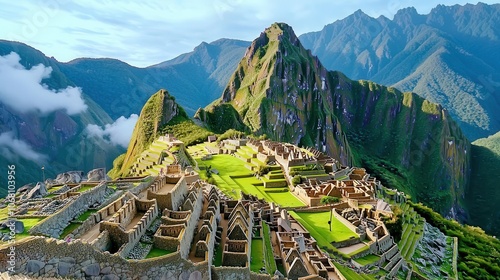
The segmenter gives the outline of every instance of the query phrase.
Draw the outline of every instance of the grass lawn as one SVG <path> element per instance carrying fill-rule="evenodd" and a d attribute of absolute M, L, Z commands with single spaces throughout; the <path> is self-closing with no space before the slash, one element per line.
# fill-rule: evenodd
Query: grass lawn
<path fill-rule="evenodd" d="M 158 257 L 166 255 L 173 253 L 175 253 L 175 251 L 166 250 L 157 248 L 153 246 L 150 251 L 146 257 L 147 258 L 145 259 Z"/>
<path fill-rule="evenodd" d="M 23 219 L 18 219 L 18 220 L 23 222 L 24 226 L 24 232 L 16 234 L 15 240 L 20 240 L 22 239 L 30 236 L 29 231 L 30 229 L 44 219 L 45 218 L 21 218 Z M 7 229 L 0 230 L 0 232 L 5 233 L 10 232 L 10 229 L 7 228 Z M 0 240 L 0 244 L 2 243 Z"/>
<path fill-rule="evenodd" d="M 363 257 L 355 259 L 355 261 L 364 266 L 367 265 L 377 262 L 379 259 L 380 261 L 380 257 L 372 254 L 370 254 Z"/>
<path fill-rule="evenodd" d="M 62 239 L 64 238 L 79 227 L 82 224 L 76 223 L 70 223 L 63 231 L 60 236 L 60 239 Z"/>
<path fill-rule="evenodd" d="M 294 211 L 295 216 L 299 216 L 306 224 L 302 224 L 307 229 L 312 228 L 323 237 L 329 242 L 327 243 L 335 242 L 339 242 L 358 237 L 358 235 L 333 216 L 332 217 L 332 231 L 329 230 L 328 222 L 330 218 L 330 212 L 304 213 L 295 212 Z"/>
<path fill-rule="evenodd" d="M 216 250 L 214 254 L 214 256 L 213 265 L 219 267 L 222 265 L 222 261 L 223 249 L 220 243 Z"/>
<path fill-rule="evenodd" d="M 80 215 L 77 219 L 78 221 L 82 221 L 83 222 L 87 220 L 90 216 L 91 215 L 96 212 L 98 211 L 94 209 L 90 209 Z"/>
<path fill-rule="evenodd" d="M 96 186 L 94 185 L 84 185 L 77 191 L 80 192 L 84 192 L 93 188 L 94 187 Z"/>
<path fill-rule="evenodd" d="M 358 280 L 375 279 L 379 279 L 381 278 L 376 276 L 378 275 L 369 274 L 365 274 L 361 275 L 357 273 L 351 269 L 347 267 L 341 265 L 335 262 L 334 264 L 337 269 L 343 274 L 346 279 L 353 280 Z"/>
<path fill-rule="evenodd" d="M 245 162 L 233 156 L 223 154 L 221 155 L 214 155 L 211 159 L 203 161 L 197 159 L 199 166 L 211 166 L 212 169 L 215 169 L 220 173 L 212 175 L 216 182 L 218 187 L 226 194 L 236 199 L 240 199 L 240 191 L 257 196 L 259 198 L 263 198 L 270 202 L 274 202 L 284 207 L 296 207 L 305 206 L 305 204 L 289 192 L 265 192 L 262 181 L 253 176 L 251 172 L 245 167 Z"/>
<path fill-rule="evenodd" d="M 271 275 L 273 275 L 277 268 L 276 266 L 276 262 L 274 258 L 273 250 L 271 242 L 269 227 L 266 222 L 262 222 L 262 226 L 264 245 L 264 253 L 265 257 L 266 271 Z"/>
<path fill-rule="evenodd" d="M 265 265 L 264 261 L 263 244 L 264 244 L 262 239 L 252 239 L 251 248 L 251 260 L 250 267 L 251 271 L 257 272 L 257 274 L 264 265 Z"/>

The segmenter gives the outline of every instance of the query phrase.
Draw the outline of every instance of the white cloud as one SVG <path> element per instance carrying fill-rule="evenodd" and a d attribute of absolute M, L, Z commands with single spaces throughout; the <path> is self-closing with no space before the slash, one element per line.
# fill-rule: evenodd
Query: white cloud
<path fill-rule="evenodd" d="M 114 123 L 105 125 L 104 129 L 98 125 L 92 124 L 87 125 L 87 131 L 89 135 L 98 137 L 115 145 L 119 145 L 125 148 L 127 148 L 132 135 L 133 130 L 138 119 L 138 114 L 133 114 L 128 118 L 122 116 L 115 121 Z"/>
<path fill-rule="evenodd" d="M 20 157 L 36 162 L 41 163 L 39 162 L 44 162 L 47 158 L 45 155 L 38 153 L 32 149 L 30 145 L 23 141 L 15 138 L 12 132 L 5 132 L 0 135 L 0 151 L 3 156 L 11 160 L 16 159 L 14 158 Z"/>
<path fill-rule="evenodd" d="M 63 109 L 70 115 L 77 114 L 87 109 L 87 106 L 82 98 L 80 88 L 73 87 L 69 87 L 55 91 L 50 89 L 41 82 L 45 78 L 49 78 L 52 71 L 52 67 L 46 67 L 41 64 L 34 66 L 30 69 L 26 69 L 20 62 L 20 56 L 16 53 L 12 52 L 5 56 L 0 56 L 0 102 L 4 103 L 15 110 L 23 113 L 31 111 L 37 111 L 44 114 Z"/>

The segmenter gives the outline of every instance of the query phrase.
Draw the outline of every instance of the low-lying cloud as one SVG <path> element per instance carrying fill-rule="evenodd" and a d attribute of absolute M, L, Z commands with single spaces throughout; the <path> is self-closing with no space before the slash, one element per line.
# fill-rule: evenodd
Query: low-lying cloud
<path fill-rule="evenodd" d="M 89 135 L 98 137 L 108 142 L 122 147 L 127 148 L 133 132 L 133 130 L 138 119 L 138 114 L 133 114 L 128 118 L 122 116 L 115 121 L 114 123 L 110 124 L 106 124 L 104 128 L 94 124 L 89 124 L 87 127 L 87 131 Z"/>
<path fill-rule="evenodd" d="M 76 87 L 68 87 L 64 89 L 54 90 L 49 89 L 45 84 L 42 84 L 42 80 L 50 77 L 52 71 L 52 67 L 46 67 L 42 64 L 36 65 L 29 69 L 20 64 L 20 56 L 16 53 L 12 52 L 4 56 L 0 56 L 0 102 L 1 102 L 19 112 L 24 113 L 32 111 L 36 111 L 45 114 L 62 109 L 71 115 L 78 114 L 88 109 L 81 95 L 81 89 Z"/>
<path fill-rule="evenodd" d="M 5 157 L 10 160 L 14 160 L 19 157 L 39 163 L 45 162 L 47 158 L 46 156 L 35 151 L 32 148 L 29 144 L 19 139 L 15 139 L 13 132 L 5 132 L 0 135 L 0 153 Z"/>

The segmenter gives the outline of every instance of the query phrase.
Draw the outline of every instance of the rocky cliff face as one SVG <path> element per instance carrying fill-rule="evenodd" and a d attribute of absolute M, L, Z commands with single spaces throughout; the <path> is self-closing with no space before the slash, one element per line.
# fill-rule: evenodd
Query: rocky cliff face
<path fill-rule="evenodd" d="M 166 90 L 160 90 L 149 98 L 141 111 L 140 115 L 135 127 L 126 153 L 124 157 L 119 157 L 114 163 L 114 170 L 111 171 L 112 177 L 115 177 L 128 174 L 130 167 L 140 153 L 144 151 L 151 143 L 161 135 L 161 128 L 176 118 L 183 119 L 189 119 L 184 109 L 177 104 L 174 97 L 169 94 Z"/>
<path fill-rule="evenodd" d="M 345 165 L 362 165 L 385 181 L 387 185 L 401 189 L 444 213 L 452 209 L 461 209 L 461 201 L 468 174 L 468 155 L 469 143 L 455 123 L 441 106 L 431 103 L 411 93 L 402 93 L 397 90 L 366 81 L 352 81 L 340 72 L 330 72 L 324 68 L 319 60 L 303 47 L 291 28 L 285 24 L 279 23 L 268 28 L 251 45 L 232 76 L 221 98 L 198 113 L 197 117 L 212 129 L 234 125 L 243 125 L 249 130 L 258 134 L 265 134 L 274 140 L 291 142 L 305 146 L 312 146 L 337 158 Z M 237 116 L 231 117 L 218 113 L 236 112 Z"/>

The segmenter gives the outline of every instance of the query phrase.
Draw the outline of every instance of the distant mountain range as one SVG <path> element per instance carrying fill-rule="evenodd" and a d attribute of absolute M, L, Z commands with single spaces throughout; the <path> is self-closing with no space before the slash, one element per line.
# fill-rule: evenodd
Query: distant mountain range
<path fill-rule="evenodd" d="M 244 41 L 225 39 L 221 39 L 210 43 L 202 43 L 191 52 L 179 56 L 173 59 L 145 68 L 137 68 L 115 59 L 98 59 L 80 58 L 67 63 L 60 63 L 61 71 L 95 101 L 114 119 L 123 115 L 128 116 L 132 113 L 138 114 L 144 103 L 150 96 L 161 88 L 168 88 L 170 93 L 175 96 L 177 101 L 182 105 L 191 117 L 199 107 L 204 107 L 218 97 L 249 43 Z"/>
<path fill-rule="evenodd" d="M 83 94 L 82 98 L 87 106 L 86 110 L 77 114 L 70 114 L 62 109 L 44 113 L 36 110 L 20 111 L 0 101 L 0 161 L 1 165 L 15 164 L 17 173 L 16 182 L 18 187 L 31 182 L 43 181 L 44 174 L 46 178 L 54 177 L 57 173 L 72 170 L 88 171 L 95 168 L 110 165 L 114 157 L 123 152 L 123 148 L 118 147 L 107 142 L 100 138 L 90 137 L 86 132 L 87 125 L 94 124 L 102 126 L 113 121 L 106 112 L 87 95 Z M 4 56 L 14 52 L 20 56 L 20 66 L 30 70 L 34 66 L 41 64 L 52 69 L 51 76 L 40 81 L 50 90 L 57 90 L 76 85 L 60 70 L 60 63 L 38 51 L 24 44 L 14 42 L 0 41 L 0 55 Z M 6 181 L 6 173 L 0 175 L 3 185 Z M 7 189 L 3 187 L 0 190 L 0 195 L 5 195 Z M 16 92 L 20 95 L 27 94 L 23 92 Z M 28 103 L 38 102 L 29 99 Z M 21 85 L 13 84 L 14 88 Z M 2 70 L 6 71 L 3 63 Z M 45 166 L 44 172 L 40 169 Z"/>
<path fill-rule="evenodd" d="M 9 132 L 7 136 L 13 139 L 21 139 L 38 154 L 46 156 L 45 161 L 38 162 L 15 155 L 6 157 L 4 153 L 0 154 L 0 163 L 15 163 L 21 176 L 16 180 L 19 186 L 29 183 L 43 180 L 42 166 L 44 166 L 45 178 L 54 177 L 57 173 L 72 170 L 88 170 L 99 167 L 111 166 L 116 156 L 124 152 L 124 148 L 97 137 L 91 137 L 86 129 L 88 125 L 93 124 L 103 127 L 122 116 L 128 117 L 132 114 L 138 114 L 146 100 L 160 88 L 169 88 L 191 117 L 197 108 L 205 106 L 218 97 L 249 43 L 236 40 L 221 39 L 211 43 L 201 43 L 193 52 L 182 55 L 172 60 L 145 68 L 137 68 L 115 59 L 98 59 L 80 58 L 67 63 L 62 63 L 25 44 L 0 40 L 0 57 L 15 52 L 21 57 L 20 63 L 27 69 L 40 64 L 52 69 L 51 77 L 43 79 L 42 83 L 47 85 L 52 91 L 72 86 L 81 87 L 88 109 L 81 114 L 69 115 L 62 110 L 46 114 L 35 112 L 22 113 L 1 102 L 2 113 L 0 117 L 0 133 Z M 0 196 L 4 196 L 6 189 L 0 187 Z M 0 174 L 1 180 L 5 174 Z"/>
<path fill-rule="evenodd" d="M 472 140 L 490 135 L 500 130 L 500 53 L 500 4 L 490 5 L 479 3 L 475 5 L 436 6 L 428 15 L 421 15 L 413 8 L 400 9 L 392 20 L 382 16 L 375 19 L 359 10 L 352 15 L 324 27 L 321 31 L 308 33 L 299 37 L 304 46 L 312 51 L 328 69 L 341 71 L 351 78 L 372 80 L 385 85 L 392 85 L 403 91 L 412 91 L 429 100 L 441 104 L 456 119 L 468 138 Z"/>

